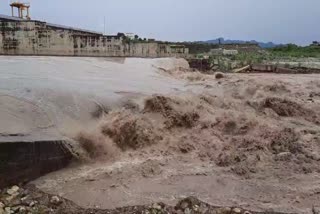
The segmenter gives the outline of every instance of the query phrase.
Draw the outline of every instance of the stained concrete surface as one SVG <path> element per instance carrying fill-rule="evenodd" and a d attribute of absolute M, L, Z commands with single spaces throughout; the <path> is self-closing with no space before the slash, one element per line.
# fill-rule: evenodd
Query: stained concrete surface
<path fill-rule="evenodd" d="M 67 146 L 69 143 L 62 141 L 39 141 L 37 142 L 2 142 L 0 145 L 0 188 L 3 188 L 7 186 L 29 181 L 47 173 L 57 170 L 67 166 L 71 161 L 73 157 Z"/>

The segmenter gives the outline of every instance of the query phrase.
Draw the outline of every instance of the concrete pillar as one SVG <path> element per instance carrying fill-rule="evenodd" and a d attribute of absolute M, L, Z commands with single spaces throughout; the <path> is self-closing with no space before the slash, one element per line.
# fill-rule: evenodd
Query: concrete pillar
<path fill-rule="evenodd" d="M 12 15 L 14 18 L 14 9 L 12 5 L 11 8 Z"/>
<path fill-rule="evenodd" d="M 21 10 L 21 18 L 25 18 L 23 16 L 23 8 L 19 9 Z"/>
<path fill-rule="evenodd" d="M 19 18 L 22 18 L 22 9 L 20 8 L 18 8 L 19 14 Z"/>
<path fill-rule="evenodd" d="M 28 6 L 27 11 L 27 18 L 30 19 L 29 8 Z"/>

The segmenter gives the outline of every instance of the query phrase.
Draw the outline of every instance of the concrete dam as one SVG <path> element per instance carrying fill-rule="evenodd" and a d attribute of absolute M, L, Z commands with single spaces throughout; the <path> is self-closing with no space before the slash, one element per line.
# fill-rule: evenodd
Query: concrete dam
<path fill-rule="evenodd" d="M 98 119 L 95 113 L 101 105 L 112 109 L 116 109 L 127 105 L 127 100 L 139 99 L 157 93 L 169 94 L 179 90 L 191 90 L 194 86 L 185 87 L 186 82 L 166 75 L 163 70 L 173 70 L 179 68 L 187 69 L 189 65 L 184 59 L 166 58 L 158 58 L 154 59 L 129 57 L 71 57 L 49 56 L 0 56 L 0 156 L 0 188 L 9 185 L 13 185 L 39 177 L 39 176 L 66 166 L 73 158 L 77 158 L 78 143 L 73 140 L 78 133 L 88 130 L 96 125 Z"/>
<path fill-rule="evenodd" d="M 102 33 L 64 26 L 35 20 L 31 20 L 8 16 L 0 15 L 0 55 L 25 55 L 60 56 L 81 56 L 104 57 L 140 57 L 147 58 L 170 57 L 184 57 L 188 55 L 189 51 L 185 46 L 163 42 L 151 41 L 145 41 L 133 40 L 126 38 L 124 34 L 112 35 L 103 35 Z"/>
<path fill-rule="evenodd" d="M 69 77 L 63 76 L 62 81 L 70 79 L 71 83 L 77 81 L 77 76 L 84 76 L 86 80 L 91 76 L 84 72 L 97 70 L 97 66 L 101 67 L 99 76 L 118 70 L 119 76 L 126 71 L 139 68 L 134 80 L 145 70 L 146 66 L 139 67 L 137 63 L 131 64 L 124 61 L 126 57 L 143 58 L 186 57 L 189 49 L 181 45 L 152 41 L 143 41 L 135 39 L 130 39 L 123 34 L 113 35 L 103 35 L 102 33 L 22 18 L 0 15 L 0 56 L 2 54 L 0 70 L 3 76 L 19 75 L 26 76 L 20 83 L 16 82 L 16 77 L 0 78 L 0 84 L 4 90 L 0 89 L 0 116 L 2 123 L 0 127 L 0 187 L 27 181 L 49 172 L 66 166 L 71 160 L 72 156 L 67 146 L 67 141 L 57 130 L 56 124 L 66 124 L 58 118 L 69 118 L 70 112 L 61 117 L 54 113 L 51 119 L 56 120 L 53 124 L 48 124 L 41 128 L 37 121 L 43 120 L 43 112 L 63 112 L 65 108 L 72 108 L 73 105 L 66 104 L 62 101 L 54 101 L 50 108 L 51 102 L 42 99 L 61 99 L 71 93 L 71 101 L 77 93 L 81 94 L 81 99 L 89 100 L 88 96 L 98 96 L 98 85 L 92 86 L 95 91 L 91 93 L 87 90 L 79 93 L 80 85 L 74 87 L 78 89 L 69 89 L 73 86 L 69 83 L 67 88 L 58 93 L 57 84 L 49 85 L 60 75 L 66 75 L 75 69 L 75 65 L 84 64 L 77 68 L 75 73 Z M 100 61 L 94 58 L 90 59 L 84 57 L 121 57 L 123 62 L 116 62 Z M 67 56 L 76 57 L 71 59 L 55 58 L 41 58 L 41 56 Z M 92 101 L 83 103 L 80 108 L 87 108 L 92 107 Z M 44 79 L 30 82 L 29 78 L 33 79 L 33 72 L 36 78 L 42 75 Z M 18 91 L 28 90 L 27 94 L 14 92 L 13 87 L 18 87 Z M 54 93 L 50 96 L 37 95 L 41 93 L 47 93 L 49 89 Z M 114 95 L 107 95 L 108 91 L 104 90 L 102 97 L 114 97 Z M 110 76 L 107 84 L 112 85 L 114 76 Z M 20 112 L 30 108 L 30 114 Z M 55 103 L 63 106 L 55 110 Z M 55 76 L 49 77 L 52 71 L 57 72 Z M 22 56 L 27 65 L 20 61 Z M 79 107 L 74 107 L 72 111 L 79 109 Z M 147 65 L 147 70 L 153 68 Z M 41 105 L 38 108 L 32 105 Z M 78 121 L 78 120 L 71 119 L 68 121 Z M 51 68 L 49 64 L 55 64 Z M 88 84 L 87 80 L 82 84 Z M 84 112 L 77 115 L 85 115 Z M 80 55 L 84 60 L 79 59 Z M 23 73 L 17 74 L 20 70 Z M 60 88 L 65 87 L 64 83 Z M 91 82 L 96 84 L 96 80 Z"/>

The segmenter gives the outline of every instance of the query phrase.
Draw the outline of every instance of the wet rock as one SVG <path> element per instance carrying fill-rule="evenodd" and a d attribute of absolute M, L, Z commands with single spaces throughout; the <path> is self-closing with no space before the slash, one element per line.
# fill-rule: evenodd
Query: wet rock
<path fill-rule="evenodd" d="M 0 214 L 4 214 L 4 212 L 3 208 L 0 208 Z"/>
<path fill-rule="evenodd" d="M 247 211 L 245 211 L 244 214 L 253 214 L 251 212 Z"/>
<path fill-rule="evenodd" d="M 27 213 L 27 208 L 23 206 L 22 205 L 19 209 L 19 213 L 20 213 L 22 214 Z"/>
<path fill-rule="evenodd" d="M 158 204 L 156 203 L 152 205 L 152 208 L 157 210 L 161 210 L 163 208 Z"/>
<path fill-rule="evenodd" d="M 225 207 L 227 208 L 223 208 L 224 212 L 227 212 L 225 213 L 230 212 L 231 212 L 231 208 L 229 207 Z"/>
<path fill-rule="evenodd" d="M 180 208 L 184 210 L 187 208 L 188 208 L 189 204 L 188 202 L 184 201 L 180 204 Z"/>
<path fill-rule="evenodd" d="M 194 205 L 193 207 L 193 211 L 197 211 L 196 212 L 199 210 L 199 206 L 198 205 Z"/>
<path fill-rule="evenodd" d="M 9 196 L 5 198 L 6 200 L 9 204 L 13 203 L 13 201 L 17 198 L 18 194 L 19 193 L 15 193 L 15 194 Z"/>
<path fill-rule="evenodd" d="M 187 207 L 184 211 L 184 214 L 191 214 L 191 210 L 188 208 Z"/>
<path fill-rule="evenodd" d="M 21 203 L 19 199 L 20 198 L 15 198 L 15 199 L 11 201 L 9 205 L 12 207 L 21 205 Z"/>
<path fill-rule="evenodd" d="M 51 196 L 50 202 L 51 204 L 58 205 L 62 203 L 62 202 L 58 196 L 53 196 L 52 198 Z"/>
<path fill-rule="evenodd" d="M 36 201 L 32 201 L 31 203 L 30 201 L 29 207 L 33 207 L 38 203 Z"/>
<path fill-rule="evenodd" d="M 241 213 L 241 209 L 237 208 L 235 208 L 231 211 L 235 214 L 240 214 Z"/>
<path fill-rule="evenodd" d="M 21 193 L 21 197 L 25 197 L 29 195 L 30 194 L 29 190 L 23 190 Z"/>
<path fill-rule="evenodd" d="M 3 209 L 5 206 L 5 204 L 1 202 L 0 203 L 0 209 Z"/>
<path fill-rule="evenodd" d="M 23 198 L 23 199 L 24 200 L 20 199 L 21 203 L 21 205 L 28 206 L 33 202 L 32 199 L 31 199 L 27 197 Z"/>
<path fill-rule="evenodd" d="M 224 78 L 224 74 L 220 72 L 216 72 L 215 74 L 215 78 L 218 79 Z"/>
<path fill-rule="evenodd" d="M 5 212 L 3 213 L 8 214 L 14 213 L 13 212 L 10 207 L 6 207 L 4 210 Z"/>
<path fill-rule="evenodd" d="M 26 197 L 22 197 L 21 200 L 20 198 L 21 202 L 23 202 L 27 201 L 29 197 L 28 196 L 24 196 Z"/>
<path fill-rule="evenodd" d="M 230 214 L 232 210 L 233 209 L 226 207 L 228 208 L 221 208 L 217 210 L 216 211 L 217 214 Z"/>
<path fill-rule="evenodd" d="M 17 186 L 12 186 L 11 188 L 7 190 L 7 194 L 12 195 L 16 194 L 16 192 L 17 194 L 20 188 Z"/>
<path fill-rule="evenodd" d="M 17 213 L 19 211 L 20 207 L 21 206 L 13 206 L 12 208 L 11 206 L 11 210 L 13 213 Z"/>

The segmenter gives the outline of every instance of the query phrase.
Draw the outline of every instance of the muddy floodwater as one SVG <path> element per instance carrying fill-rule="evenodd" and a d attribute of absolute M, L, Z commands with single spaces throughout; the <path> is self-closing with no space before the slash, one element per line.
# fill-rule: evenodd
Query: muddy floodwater
<path fill-rule="evenodd" d="M 111 209 L 121 207 L 152 204 L 162 202 L 172 206 L 185 197 L 192 196 L 212 205 L 227 207 L 240 207 L 247 210 L 275 213 L 312 213 L 312 209 L 320 205 L 320 74 L 231 74 L 210 75 L 191 71 L 184 59 L 126 59 L 39 57 L 0 57 L 0 139 L 20 139 L 59 138 L 74 139 L 83 149 L 84 155 L 82 161 L 77 161 L 66 168 L 39 178 L 31 183 L 44 192 L 71 200 L 82 208 Z"/>
<path fill-rule="evenodd" d="M 0 141 L 17 140 L 21 138 L 30 140 L 59 139 L 63 137 L 69 137 L 80 129 L 92 119 L 91 114 L 98 106 L 103 105 L 111 108 L 127 97 L 146 95 L 154 93 L 169 93 L 174 91 L 185 90 L 184 81 L 171 78 L 159 74 L 157 67 L 163 65 L 169 69 L 175 67 L 187 67 L 186 61 L 166 59 L 151 59 L 85 58 L 51 57 L 14 57 L 0 56 L 0 116 L 1 120 L 0 127 Z"/>

